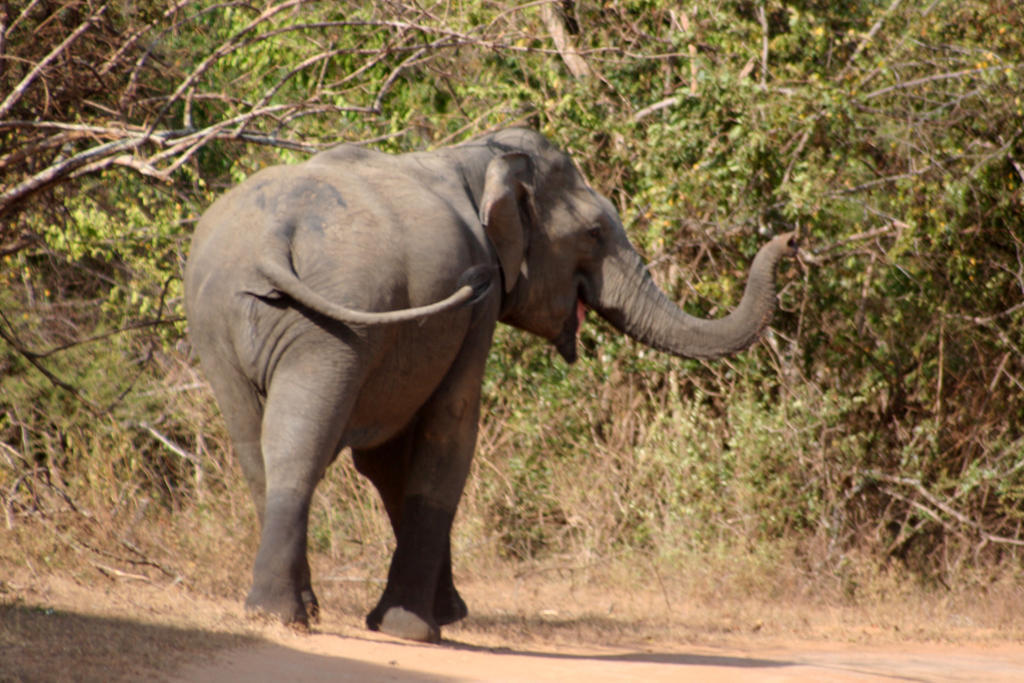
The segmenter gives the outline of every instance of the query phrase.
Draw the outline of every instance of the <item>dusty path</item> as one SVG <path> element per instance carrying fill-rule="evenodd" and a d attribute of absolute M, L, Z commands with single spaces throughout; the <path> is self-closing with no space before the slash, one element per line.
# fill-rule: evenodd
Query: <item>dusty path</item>
<path fill-rule="evenodd" d="M 1024 681 L 1024 647 L 972 648 L 963 647 L 913 646 L 894 649 L 795 643 L 751 649 L 686 648 L 676 652 L 646 651 L 618 648 L 494 648 L 449 641 L 437 646 L 406 643 L 369 633 L 359 637 L 322 634 L 274 637 L 273 641 L 220 653 L 211 660 L 181 668 L 172 680 L 219 683 L 269 681 L 561 681 L 767 681 Z"/>
<path fill-rule="evenodd" d="M 515 586 L 492 581 L 467 583 L 467 592 L 479 607 L 476 616 L 446 630 L 441 645 L 424 645 L 397 640 L 363 630 L 359 614 L 366 597 L 337 591 L 329 597 L 334 609 L 313 633 L 299 633 L 281 626 L 254 622 L 244 617 L 240 601 L 199 595 L 175 584 L 151 582 L 81 582 L 64 576 L 14 574 L 0 585 L 0 681 L 65 681 L 158 680 L 226 683 L 272 681 L 584 681 L 588 683 L 615 681 L 1024 681 L 1024 640 L 1016 629 L 973 626 L 961 630 L 936 617 L 929 620 L 933 627 L 914 636 L 911 628 L 929 618 L 919 607 L 897 604 L 899 613 L 916 615 L 912 621 L 884 628 L 884 613 L 865 613 L 839 629 L 815 608 L 820 621 L 798 629 L 774 624 L 805 623 L 809 613 L 791 615 L 794 608 L 759 602 L 749 615 L 717 609 L 676 611 L 672 620 L 651 619 L 642 594 L 636 597 L 635 611 L 623 617 L 570 613 L 574 600 L 565 587 L 555 582 L 532 583 L 524 604 L 549 606 L 543 611 L 515 612 Z M 591 608 L 603 598 L 623 603 L 622 592 L 577 590 L 576 598 Z"/>

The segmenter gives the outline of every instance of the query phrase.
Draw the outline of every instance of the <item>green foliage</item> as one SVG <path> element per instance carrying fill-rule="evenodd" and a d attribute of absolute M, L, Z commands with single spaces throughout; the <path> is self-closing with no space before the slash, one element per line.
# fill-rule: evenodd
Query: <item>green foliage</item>
<path fill-rule="evenodd" d="M 720 316 L 740 299 L 745 269 L 765 234 L 798 227 L 804 242 L 804 264 L 783 270 L 782 307 L 768 341 L 739 358 L 711 363 L 670 359 L 639 347 L 593 318 L 581 333 L 582 361 L 568 369 L 542 341 L 501 328 L 487 371 L 477 486 L 470 506 L 510 556 L 523 558 L 575 549 L 640 548 L 665 555 L 735 542 L 752 549 L 784 540 L 813 544 L 836 566 L 853 547 L 928 572 L 941 557 L 1015 561 L 1024 506 L 1024 242 L 1024 99 L 1020 3 L 1009 1 L 825 3 L 816 0 L 677 4 L 645 1 L 575 4 L 569 18 L 580 30 L 568 34 L 593 74 L 574 79 L 544 26 L 537 7 L 474 1 L 455 6 L 309 2 L 258 8 L 230 3 L 108 7 L 107 14 L 14 102 L 0 131 L 5 189 L 57 168 L 57 179 L 8 206 L 0 232 L 0 439 L 26 462 L 54 462 L 74 480 L 77 462 L 116 443 L 125 460 L 109 471 L 171 504 L 195 493 L 194 470 L 137 424 L 148 423 L 188 452 L 204 452 L 194 412 L 199 390 L 166 391 L 167 370 L 186 356 L 179 273 L 194 221 L 217 194 L 264 165 L 292 162 L 337 141 L 369 141 L 390 153 L 439 146 L 502 125 L 533 125 L 572 154 L 593 184 L 619 207 L 625 226 L 663 288 L 694 314 Z M 0 92 L 9 92 L 82 18 L 69 2 L 64 15 L 36 5 L 9 30 Z M 147 127 L 165 136 L 65 173 L 64 160 Z M 330 529 L 352 515 L 325 507 L 314 520 L 314 546 L 328 553 L 337 546 Z M 4 466 L 5 500 L 24 499 L 14 456 Z M 343 477 L 332 489 L 366 503 L 365 491 Z M 353 535 L 378 528 L 359 520 Z"/>

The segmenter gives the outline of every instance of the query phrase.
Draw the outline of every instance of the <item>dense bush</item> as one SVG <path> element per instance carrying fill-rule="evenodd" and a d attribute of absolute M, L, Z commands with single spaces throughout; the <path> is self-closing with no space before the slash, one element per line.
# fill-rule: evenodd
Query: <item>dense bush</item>
<path fill-rule="evenodd" d="M 291 162 L 339 141 L 363 141 L 393 152 L 443 145 L 501 125 L 532 125 L 572 153 L 594 185 L 613 200 L 659 283 L 693 313 L 717 316 L 737 302 L 748 262 L 765 235 L 795 226 L 805 242 L 802 263 L 783 272 L 782 308 L 764 342 L 739 358 L 709 363 L 676 360 L 642 349 L 594 319 L 583 330 L 583 360 L 570 370 L 539 340 L 501 328 L 488 368 L 482 434 L 467 528 L 499 539 L 502 553 L 520 558 L 553 552 L 641 549 L 663 555 L 733 544 L 741 548 L 804 547 L 811 569 L 834 568 L 851 548 L 928 573 L 956 571 L 963 563 L 1016 562 L 1024 517 L 1024 131 L 1022 6 L 1013 0 L 940 2 L 698 1 L 685 8 L 659 0 L 577 4 L 281 2 L 260 8 L 244 3 L 116 3 L 66 0 L 0 8 L 0 173 L 0 497 L 11 521 L 99 488 L 126 505 L 139 492 L 172 510 L 225 487 L 224 437 L 207 391 L 190 365 L 181 306 L 180 268 L 196 217 L 219 192 L 265 164 Z M 317 518 L 335 527 L 357 514 L 324 511 Z M 330 528 L 315 526 L 317 549 L 332 548 Z M 364 506 L 364 492 L 322 506 Z"/>

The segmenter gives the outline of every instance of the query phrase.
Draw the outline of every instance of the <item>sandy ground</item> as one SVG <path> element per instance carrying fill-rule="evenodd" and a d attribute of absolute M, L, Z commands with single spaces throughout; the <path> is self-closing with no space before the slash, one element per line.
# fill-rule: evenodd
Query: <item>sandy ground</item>
<path fill-rule="evenodd" d="M 497 596 L 510 594 L 507 585 L 485 582 L 466 586 L 477 616 L 446 630 L 441 645 L 413 644 L 366 631 L 361 627 L 361 594 L 346 603 L 344 592 L 329 596 L 324 621 L 308 633 L 246 619 L 238 601 L 200 595 L 174 584 L 126 580 L 84 582 L 66 575 L 17 575 L 0 582 L 0 681 L 72 681 L 149 680 L 231 682 L 290 681 L 688 681 L 1024 681 L 1024 643 L 984 631 L 965 631 L 921 640 L 867 627 L 846 629 L 847 638 L 822 636 L 815 625 L 807 638 L 786 629 L 721 629 L 721 636 L 708 635 L 725 619 L 715 611 L 704 622 L 692 611 L 679 622 L 644 619 L 642 611 L 603 621 L 594 615 L 551 615 L 551 611 L 510 613 Z M 537 585 L 537 590 L 563 590 L 548 583 Z M 523 601 L 534 605 L 533 593 Z"/>
<path fill-rule="evenodd" d="M 489 647 L 452 641 L 433 646 L 410 644 L 368 634 L 356 637 L 326 634 L 274 639 L 257 645 L 223 653 L 209 660 L 177 670 L 172 680 L 205 682 L 260 681 L 571 681 L 882 681 L 1024 681 L 1024 648 L 993 648 L 904 646 L 897 649 L 802 643 L 752 646 L 744 649 L 693 647 L 678 650 L 580 647 L 541 648 Z"/>

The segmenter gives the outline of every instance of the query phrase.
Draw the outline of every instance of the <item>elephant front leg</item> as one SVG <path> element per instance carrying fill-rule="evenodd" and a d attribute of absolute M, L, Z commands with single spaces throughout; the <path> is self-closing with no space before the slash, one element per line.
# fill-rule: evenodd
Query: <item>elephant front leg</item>
<path fill-rule="evenodd" d="M 353 461 L 357 470 L 371 481 L 378 491 L 397 539 L 400 533 L 403 515 L 405 483 L 412 456 L 412 448 L 416 440 L 416 432 L 410 428 L 388 442 L 374 448 L 353 450 Z M 450 534 L 446 531 L 444 535 L 445 545 L 434 597 L 433 616 L 437 625 L 442 626 L 459 621 L 468 615 L 467 607 L 454 585 L 451 567 Z M 374 630 L 379 630 L 383 615 L 383 603 L 367 616 L 367 625 Z"/>
<path fill-rule="evenodd" d="M 454 621 L 448 608 L 440 616 L 436 610 L 437 597 L 442 592 L 439 582 L 446 572 L 450 584 L 450 555 L 445 551 L 455 510 L 446 510 L 430 500 L 417 496 L 405 500 L 402 526 L 398 531 L 396 547 L 388 574 L 387 586 L 377 605 L 367 617 L 367 626 L 372 630 L 379 630 L 397 637 L 426 642 L 438 642 L 440 638 L 440 625 Z M 451 594 L 458 595 L 451 585 Z"/>
<path fill-rule="evenodd" d="M 468 470 L 474 444 L 477 412 L 475 406 L 463 418 L 467 423 L 449 424 L 442 432 L 434 431 L 436 421 L 420 419 L 405 475 L 399 516 L 394 515 L 396 543 L 385 590 L 377 605 L 367 617 L 367 626 L 401 638 L 436 643 L 440 638 L 440 626 L 462 619 L 468 611 L 453 584 L 451 569 L 450 530 Z M 441 422 L 449 422 L 452 413 L 446 410 L 448 418 Z"/>
<path fill-rule="evenodd" d="M 464 619 L 468 614 L 468 607 L 454 586 L 451 564 L 450 533 L 446 537 L 445 555 L 441 567 L 441 572 L 437 584 L 434 602 L 434 616 L 439 626 L 447 625 Z"/>
<path fill-rule="evenodd" d="M 465 604 L 454 588 L 451 572 L 450 530 L 463 489 L 474 449 L 479 411 L 480 386 L 488 344 L 471 344 L 456 361 L 445 380 L 418 414 L 409 433 L 408 449 L 403 459 L 400 513 L 395 529 L 396 547 L 389 570 L 386 588 L 376 607 L 367 617 L 367 626 L 399 637 L 436 643 L 440 638 L 440 626 L 463 618 L 467 612 Z M 492 326 L 478 332 L 489 340 Z"/>

